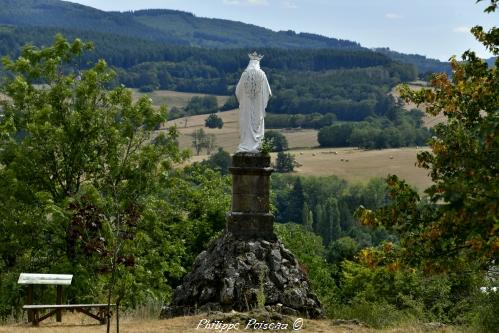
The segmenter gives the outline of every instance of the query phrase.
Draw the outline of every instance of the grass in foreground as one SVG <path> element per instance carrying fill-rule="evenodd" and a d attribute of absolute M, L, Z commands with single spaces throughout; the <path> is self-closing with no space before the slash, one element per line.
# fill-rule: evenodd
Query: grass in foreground
<path fill-rule="evenodd" d="M 29 324 L 25 323 L 0 326 L 0 333 L 101 333 L 106 331 L 105 325 L 96 324 L 94 320 L 75 314 L 64 314 L 62 323 L 56 323 L 55 320 L 48 320 L 40 324 L 40 327 L 33 327 Z M 136 320 L 129 318 L 123 319 L 120 328 L 120 332 L 125 333 L 169 333 L 192 332 L 221 332 L 220 330 L 201 328 L 196 328 L 202 319 L 204 319 L 203 315 L 189 317 L 181 317 L 165 320 Z M 422 325 L 408 325 L 395 328 L 380 330 L 372 329 L 352 324 L 338 325 L 333 325 L 331 320 L 304 320 L 303 328 L 295 331 L 291 326 L 286 330 L 278 330 L 282 332 L 331 333 L 349 332 L 356 333 L 380 332 L 395 333 L 414 333 L 427 332 L 427 329 Z M 234 332 L 240 331 L 247 332 L 269 332 L 269 330 L 261 330 L 250 328 L 246 329 L 245 324 L 241 323 L 238 330 L 231 330 Z M 458 328 L 448 327 L 446 328 L 431 330 L 436 333 L 440 332 L 451 333 L 464 332 Z M 114 321 L 112 327 L 112 332 L 115 332 Z"/>

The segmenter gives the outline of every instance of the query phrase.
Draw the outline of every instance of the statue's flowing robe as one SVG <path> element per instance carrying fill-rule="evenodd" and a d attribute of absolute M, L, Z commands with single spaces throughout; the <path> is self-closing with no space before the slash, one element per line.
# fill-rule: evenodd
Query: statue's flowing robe
<path fill-rule="evenodd" d="M 240 116 L 240 143 L 237 152 L 259 152 L 264 135 L 264 123 L 265 111 L 271 94 L 271 90 L 265 73 L 260 68 L 259 61 L 255 60 L 251 60 L 248 66 L 242 75 L 236 89 L 236 96 L 239 102 Z"/>

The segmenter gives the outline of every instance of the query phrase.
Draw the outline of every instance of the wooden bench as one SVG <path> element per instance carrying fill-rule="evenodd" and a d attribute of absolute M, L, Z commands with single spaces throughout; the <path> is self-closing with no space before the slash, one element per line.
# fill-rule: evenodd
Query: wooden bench
<path fill-rule="evenodd" d="M 68 310 L 80 312 L 97 320 L 102 324 L 107 324 L 107 314 L 108 304 L 75 304 L 59 305 L 55 305 L 24 305 L 22 308 L 32 312 L 32 320 L 30 320 L 34 326 L 38 326 L 40 322 L 56 314 L 62 310 Z M 40 316 L 40 310 L 52 310 L 44 315 Z M 97 313 L 92 313 L 90 309 L 96 309 Z M 56 321 L 61 322 L 62 316 Z M 110 305 L 114 307 L 115 303 Z"/>
<path fill-rule="evenodd" d="M 28 321 L 32 322 L 35 327 L 42 321 L 56 314 L 56 322 L 62 322 L 62 310 L 67 310 L 80 312 L 97 320 L 102 324 L 107 323 L 108 313 L 108 304 L 62 304 L 62 286 L 71 284 L 73 275 L 67 274 L 41 274 L 21 273 L 19 277 L 18 283 L 28 285 L 27 302 L 22 308 L 28 312 Z M 41 285 L 56 285 L 57 289 L 56 304 L 46 305 L 33 305 L 33 285 Z M 52 310 L 45 314 L 41 315 L 42 310 Z M 111 304 L 110 307 L 116 307 L 116 304 Z M 92 309 L 98 310 L 93 314 Z"/>

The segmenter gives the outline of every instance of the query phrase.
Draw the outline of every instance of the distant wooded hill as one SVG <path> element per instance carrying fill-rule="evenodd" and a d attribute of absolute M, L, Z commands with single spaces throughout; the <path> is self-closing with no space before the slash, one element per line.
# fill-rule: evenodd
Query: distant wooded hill
<path fill-rule="evenodd" d="M 292 31 L 275 32 L 271 30 L 253 25 L 228 20 L 203 18 L 197 17 L 190 13 L 172 10 L 143 10 L 132 12 L 105 12 L 89 7 L 69 2 L 54 0 L 25 0 L 21 1 L 7 0 L 0 0 L 0 23 L 18 26 L 54 27 L 116 34 L 161 42 L 203 47 L 233 48 L 248 47 L 303 48 L 330 48 L 357 49 L 361 48 L 359 44 L 354 42 L 304 33 L 297 34 Z"/>
<path fill-rule="evenodd" d="M 306 33 L 296 33 L 292 30 L 276 32 L 268 29 L 245 23 L 219 19 L 199 18 L 190 13 L 172 10 L 153 9 L 130 12 L 106 12 L 78 4 L 56 0 L 0 0 L 0 25 L 23 28 L 21 38 L 15 33 L 9 37 L 4 35 L 6 27 L 2 28 L 0 51 L 4 54 L 15 48 L 16 41 L 30 40 L 36 43 L 43 42 L 48 45 L 47 37 L 53 38 L 53 31 L 63 30 L 69 36 L 77 35 L 93 40 L 102 40 L 96 43 L 101 53 L 105 53 L 102 47 L 118 50 L 123 47 L 115 43 L 124 43 L 141 51 L 142 56 L 135 60 L 125 60 L 131 65 L 147 56 L 151 49 L 156 49 L 153 45 L 178 45 L 208 48 L 247 48 L 324 49 L 361 50 L 361 45 L 355 42 Z M 446 71 L 450 70 L 447 63 L 417 55 L 407 55 L 384 49 L 377 49 L 381 52 L 398 61 L 415 65 L 420 73 Z M 136 56 L 133 51 L 127 50 L 122 58 L 126 58 L 128 54 Z M 151 56 L 148 61 L 158 60 Z M 154 41 L 152 46 L 146 41 Z M 26 34 L 31 35 L 26 39 Z M 117 65 L 124 67 L 122 63 Z"/>
<path fill-rule="evenodd" d="M 405 55 L 384 49 L 377 52 L 361 47 L 358 43 L 310 34 L 297 34 L 291 31 L 278 32 L 248 24 L 224 20 L 200 18 L 188 13 L 169 10 L 145 10 L 133 12 L 106 12 L 73 3 L 55 0 L 28 0 L 22 1 L 0 0 L 0 55 L 17 57 L 22 46 L 28 43 L 39 45 L 50 45 L 56 33 L 61 33 L 69 39 L 79 38 L 94 42 L 96 49 L 74 63 L 75 69 L 83 69 L 101 57 L 115 68 L 118 75 L 114 84 L 122 84 L 139 89 L 145 92 L 160 89 L 209 94 L 228 95 L 233 94 L 235 84 L 248 62 L 247 53 L 255 49 L 265 55 L 262 65 L 269 76 L 274 95 L 268 107 L 268 112 L 282 115 L 279 119 L 293 124 L 303 117 L 326 120 L 317 122 L 328 126 L 333 118 L 342 121 L 361 121 L 371 116 L 386 117 L 396 105 L 388 93 L 398 83 L 411 81 L 418 77 L 418 67 L 424 72 L 446 70 L 446 64 L 417 55 Z M 224 108 L 229 109 L 238 106 L 232 97 Z M 291 114 L 297 117 L 288 119 L 282 116 Z M 333 114 L 327 118 L 320 115 Z"/>

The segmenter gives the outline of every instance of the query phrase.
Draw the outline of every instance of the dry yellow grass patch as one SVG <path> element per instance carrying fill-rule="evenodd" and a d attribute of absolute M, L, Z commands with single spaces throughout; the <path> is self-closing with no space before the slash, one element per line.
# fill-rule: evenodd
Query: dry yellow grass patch
<path fill-rule="evenodd" d="M 197 328 L 198 324 L 205 316 L 180 317 L 166 320 L 140 320 L 124 319 L 120 325 L 120 332 L 125 333 L 168 333 L 197 332 L 197 333 L 222 332 L 215 330 L 205 329 L 201 327 Z M 0 326 L 0 333 L 102 333 L 106 331 L 106 326 L 95 324 L 79 315 L 68 314 L 63 317 L 63 323 L 58 323 L 51 321 L 42 322 L 39 327 L 33 327 L 26 323 L 20 324 Z M 391 333 L 419 333 L 426 332 L 422 326 L 404 326 L 396 328 L 381 330 L 352 325 L 347 325 L 333 326 L 330 320 L 305 320 L 303 328 L 299 330 L 294 331 L 290 326 L 288 330 L 280 330 L 280 332 L 326 333 L 341 333 L 345 332 L 358 333 L 382 332 Z M 241 323 L 238 330 L 234 330 L 230 332 L 272 332 L 267 330 L 263 330 L 245 329 L 245 324 Z M 448 326 L 447 328 L 434 330 L 432 332 L 458 333 L 457 329 Z M 115 332 L 114 321 L 112 327 L 112 332 Z"/>
<path fill-rule="evenodd" d="M 302 149 L 291 150 L 287 152 L 294 155 L 299 165 L 292 174 L 304 176 L 329 176 L 334 175 L 353 183 L 364 183 L 375 177 L 384 177 L 395 174 L 420 190 L 423 190 L 432 184 L 431 178 L 428 175 L 428 170 L 416 167 L 416 156 L 418 152 L 429 149 L 424 147 L 422 148 L 407 148 L 376 150 L 362 150 L 355 148 L 336 148 Z M 207 154 L 191 157 L 190 162 L 198 162 L 208 158 Z M 271 157 L 275 164 L 276 154 L 272 152 Z"/>
<path fill-rule="evenodd" d="M 446 121 L 447 119 L 442 113 L 436 116 L 432 116 L 425 113 L 423 120 L 424 126 L 431 128 L 438 124 Z M 415 81 L 408 84 L 409 87 L 413 90 L 419 90 L 423 88 L 427 88 L 428 86 L 427 82 L 423 81 Z M 407 102 L 403 101 L 403 107 L 405 110 L 418 109 L 425 111 L 425 107 L 422 105 L 419 106 L 411 102 Z M 400 95 L 395 86 L 391 93 L 395 99 L 399 99 Z"/>
<path fill-rule="evenodd" d="M 390 174 L 394 174 L 405 180 L 410 184 L 415 186 L 419 189 L 423 189 L 431 185 L 431 180 L 426 169 L 419 168 L 415 166 L 417 153 L 429 148 L 407 148 L 376 150 L 362 150 L 354 148 L 329 148 L 325 149 L 317 149 L 292 151 L 296 158 L 296 160 L 301 166 L 295 169 L 296 174 L 309 176 L 313 175 L 318 176 L 335 175 L 350 182 L 365 182 L 374 177 L 385 177 Z"/>

